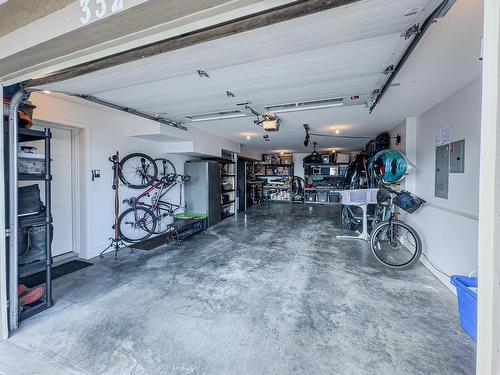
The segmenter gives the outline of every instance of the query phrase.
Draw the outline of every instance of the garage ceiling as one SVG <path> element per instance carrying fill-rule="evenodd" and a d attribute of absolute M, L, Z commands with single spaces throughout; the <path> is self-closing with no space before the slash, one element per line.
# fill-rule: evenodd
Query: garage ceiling
<path fill-rule="evenodd" d="M 77 94 L 91 95 L 103 100 L 182 122 L 188 126 L 195 126 L 260 149 L 302 150 L 302 123 L 309 122 L 315 130 L 334 132 L 337 128 L 345 135 L 373 135 L 393 127 L 404 118 L 398 113 L 396 118 L 375 113 L 370 117 L 365 105 L 374 89 L 380 89 L 387 77 L 384 71 L 389 65 L 396 63 L 409 42 L 401 35 L 414 24 L 423 22 L 441 1 L 437 0 L 365 0 L 353 4 L 166 53 L 138 61 L 123 64 L 64 81 L 41 86 L 42 89 Z M 248 102 L 261 113 L 267 105 L 332 98 L 345 97 L 344 107 L 279 114 L 283 124 L 279 133 L 271 134 L 271 142 L 262 142 L 263 130 L 253 124 L 254 117 L 247 117 L 191 123 L 186 116 L 238 109 L 237 103 Z M 365 140 L 341 140 L 324 146 L 351 149 L 359 148 Z M 200 77 L 196 70 L 207 71 L 209 78 Z M 235 97 L 228 97 L 226 91 L 233 93 Z"/>

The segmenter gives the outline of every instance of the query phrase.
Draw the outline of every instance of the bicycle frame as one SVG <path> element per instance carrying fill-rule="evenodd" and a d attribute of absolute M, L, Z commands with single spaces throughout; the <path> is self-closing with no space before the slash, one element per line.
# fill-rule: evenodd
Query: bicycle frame
<path fill-rule="evenodd" d="M 135 197 L 124 200 L 123 203 L 127 203 L 134 209 L 135 215 L 135 220 L 138 221 L 136 209 L 139 206 L 145 206 L 154 212 L 158 210 L 165 210 L 169 212 L 169 216 L 179 209 L 181 208 L 181 197 L 178 205 L 176 204 L 161 200 L 174 186 L 183 183 L 178 181 L 178 177 L 183 177 L 180 175 L 170 176 L 159 179 L 154 178 L 141 170 L 142 177 L 149 182 L 154 180 L 154 182 L 147 190 Z M 158 197 L 151 205 L 140 200 L 150 195 L 154 190 L 159 190 Z M 165 206 L 168 208 L 163 208 L 160 206 Z"/>

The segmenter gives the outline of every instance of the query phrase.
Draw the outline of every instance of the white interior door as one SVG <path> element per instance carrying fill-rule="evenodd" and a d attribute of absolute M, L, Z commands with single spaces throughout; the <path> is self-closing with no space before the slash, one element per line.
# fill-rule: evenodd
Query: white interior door
<path fill-rule="evenodd" d="M 52 183 L 52 211 L 54 231 L 52 246 L 52 253 L 53 257 L 73 251 L 73 220 L 72 197 L 72 135 L 71 130 L 56 128 L 51 128 L 52 136 L 51 144 L 52 174 L 53 178 Z M 37 147 L 37 153 L 44 153 L 44 144 L 42 140 L 36 142 L 32 142 L 28 145 Z M 45 202 L 44 189 L 44 184 L 40 183 L 41 200 Z"/>

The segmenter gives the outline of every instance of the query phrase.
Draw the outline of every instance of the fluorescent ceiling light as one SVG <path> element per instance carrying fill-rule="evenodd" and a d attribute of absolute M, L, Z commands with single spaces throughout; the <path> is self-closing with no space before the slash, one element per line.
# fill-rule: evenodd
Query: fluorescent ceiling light
<path fill-rule="evenodd" d="M 266 106 L 267 110 L 273 113 L 278 113 L 298 111 L 318 109 L 333 107 L 343 106 L 344 102 L 344 98 L 331 98 L 327 99 L 290 103 L 275 105 Z"/>
<path fill-rule="evenodd" d="M 248 115 L 238 110 L 231 110 L 227 111 L 221 111 L 209 113 L 200 114 L 184 116 L 188 119 L 194 122 L 205 121 L 225 119 L 237 118 L 241 117 L 245 117 Z"/>

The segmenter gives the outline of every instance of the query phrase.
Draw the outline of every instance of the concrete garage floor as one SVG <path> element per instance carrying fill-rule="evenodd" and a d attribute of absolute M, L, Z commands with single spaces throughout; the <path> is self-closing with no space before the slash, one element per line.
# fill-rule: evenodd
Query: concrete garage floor
<path fill-rule="evenodd" d="M 336 240 L 335 235 L 341 233 L 338 208 L 281 204 L 273 204 L 254 209 L 234 220 L 229 219 L 177 247 L 160 248 L 150 252 L 130 254 L 124 250 L 116 262 L 110 254 L 105 260 L 94 259 L 95 265 L 54 281 L 56 303 L 53 308 L 23 323 L 10 340 L 0 342 L 0 373 L 9 375 L 32 374 L 290 374 L 474 374 L 475 345 L 459 326 L 455 297 L 420 264 L 411 270 L 398 272 L 386 269 L 373 258 L 366 243 Z"/>

